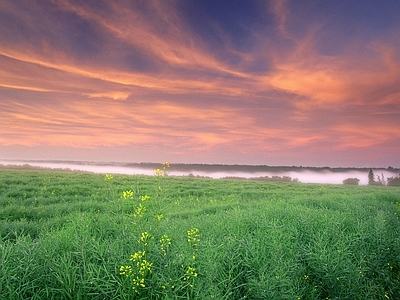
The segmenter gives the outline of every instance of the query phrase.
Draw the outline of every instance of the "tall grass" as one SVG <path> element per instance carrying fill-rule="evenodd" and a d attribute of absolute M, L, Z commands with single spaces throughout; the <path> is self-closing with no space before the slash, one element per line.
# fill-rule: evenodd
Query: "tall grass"
<path fill-rule="evenodd" d="M 43 171 L 0 170 L 0 299 L 400 299 L 400 194 L 398 189 L 386 187 L 324 185 L 187 178 L 115 175 L 107 181 L 104 175 L 83 173 Z M 144 213 L 138 213 L 139 204 L 144 208 Z M 123 196 L 126 191 L 132 191 L 132 196 Z"/>

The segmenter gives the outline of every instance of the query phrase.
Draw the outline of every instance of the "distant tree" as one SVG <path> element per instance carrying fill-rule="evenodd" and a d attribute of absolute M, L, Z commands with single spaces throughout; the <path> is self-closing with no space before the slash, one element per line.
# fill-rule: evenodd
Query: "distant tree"
<path fill-rule="evenodd" d="M 348 178 L 344 180 L 343 179 L 343 184 L 348 185 L 358 185 L 360 180 L 357 178 Z"/>
<path fill-rule="evenodd" d="M 370 168 L 368 175 L 368 185 L 375 185 L 375 181 L 374 174 L 372 170 L 372 168 Z"/>
<path fill-rule="evenodd" d="M 378 179 L 375 183 L 375 185 L 381 185 L 385 186 L 386 185 L 386 181 L 383 172 L 380 177 L 378 174 L 377 179 Z"/>

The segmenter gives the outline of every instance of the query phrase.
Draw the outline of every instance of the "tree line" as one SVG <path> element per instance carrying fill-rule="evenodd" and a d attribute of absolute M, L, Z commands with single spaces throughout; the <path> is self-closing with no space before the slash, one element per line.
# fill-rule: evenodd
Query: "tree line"
<path fill-rule="evenodd" d="M 386 179 L 385 178 L 384 174 L 382 172 L 381 176 L 377 175 L 376 178 L 373 171 L 370 167 L 368 174 L 368 185 L 379 186 L 400 186 L 400 174 L 396 177 L 393 176 Z M 343 184 L 350 185 L 358 185 L 360 180 L 357 178 L 348 178 L 343 181 Z"/>

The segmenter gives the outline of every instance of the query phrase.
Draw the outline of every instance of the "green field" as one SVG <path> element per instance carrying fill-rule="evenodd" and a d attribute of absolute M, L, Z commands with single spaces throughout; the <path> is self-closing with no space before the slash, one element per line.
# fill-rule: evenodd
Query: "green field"
<path fill-rule="evenodd" d="M 2 169 L 0 175 L 0 299 L 295 299 L 400 299 L 400 189 L 391 187 L 326 185 L 213 179 L 115 175 L 111 178 L 100 174 L 72 172 Z"/>

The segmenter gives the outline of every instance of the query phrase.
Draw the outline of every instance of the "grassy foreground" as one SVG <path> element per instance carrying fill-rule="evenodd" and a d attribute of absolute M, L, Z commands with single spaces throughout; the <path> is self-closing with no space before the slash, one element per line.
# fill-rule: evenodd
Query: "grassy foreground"
<path fill-rule="evenodd" d="M 400 192 L 399 188 L 359 186 L 324 185 L 188 178 L 132 176 L 117 175 L 111 176 L 85 173 L 21 170 L 0 170 L 0 299 L 333 299 L 400 299 Z"/>

